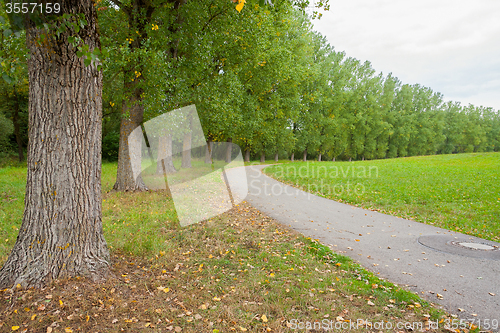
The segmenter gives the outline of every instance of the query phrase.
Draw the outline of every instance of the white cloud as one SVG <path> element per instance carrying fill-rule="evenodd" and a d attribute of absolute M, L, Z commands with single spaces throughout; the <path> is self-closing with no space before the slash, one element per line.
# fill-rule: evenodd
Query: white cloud
<path fill-rule="evenodd" d="M 467 104 L 490 106 L 498 110 L 500 109 L 500 14 L 500 1 L 496 0 L 346 0 L 330 0 L 331 11 L 324 12 L 321 20 L 314 20 L 316 30 L 326 36 L 330 43 L 338 51 L 346 51 L 347 55 L 363 61 L 367 60 L 371 62 L 374 69 L 386 73 L 391 72 L 404 83 L 425 85 L 444 94 L 445 100 L 455 100 Z"/>

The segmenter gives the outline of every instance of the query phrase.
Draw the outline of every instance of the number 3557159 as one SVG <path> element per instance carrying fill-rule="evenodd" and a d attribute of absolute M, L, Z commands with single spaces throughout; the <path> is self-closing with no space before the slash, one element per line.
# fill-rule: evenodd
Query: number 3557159
<path fill-rule="evenodd" d="M 6 12 L 9 13 L 16 13 L 14 14 L 22 13 L 24 14 L 37 12 L 45 14 L 58 14 L 61 9 L 59 3 L 34 3 L 36 2 L 30 3 L 11 2 L 6 4 Z"/>

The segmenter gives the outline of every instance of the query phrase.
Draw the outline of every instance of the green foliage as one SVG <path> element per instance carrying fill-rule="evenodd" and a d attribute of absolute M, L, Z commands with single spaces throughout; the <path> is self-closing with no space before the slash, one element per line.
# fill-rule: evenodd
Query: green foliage
<path fill-rule="evenodd" d="M 9 138 L 9 135 L 13 133 L 13 125 L 11 121 L 5 117 L 5 116 L 1 111 L 0 114 L 0 153 L 7 153 L 8 151 L 8 147 L 10 146 L 8 138 Z"/>

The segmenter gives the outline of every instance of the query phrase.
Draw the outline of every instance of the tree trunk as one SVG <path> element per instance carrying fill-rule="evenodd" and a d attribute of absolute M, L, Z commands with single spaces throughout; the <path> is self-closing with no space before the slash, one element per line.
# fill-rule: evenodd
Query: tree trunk
<path fill-rule="evenodd" d="M 335 155 L 332 160 L 334 163 L 336 159 L 335 157 Z"/>
<path fill-rule="evenodd" d="M 274 161 L 277 162 L 278 162 L 279 158 L 279 155 L 277 151 L 275 154 Z"/>
<path fill-rule="evenodd" d="M 132 153 L 129 149 L 128 139 L 133 130 L 142 124 L 144 109 L 142 101 L 144 90 L 138 87 L 140 82 L 144 80 L 145 72 L 140 64 L 140 58 L 138 62 L 128 62 L 124 70 L 124 99 L 122 103 L 122 118 L 120 126 L 120 136 L 118 157 L 117 178 L 114 186 L 114 190 L 121 191 L 143 191 L 147 189 L 140 175 L 135 179 L 133 169 L 140 169 L 141 161 L 140 150 L 140 140 Z M 133 27 L 135 39 L 127 46 L 131 52 L 141 48 L 148 34 L 147 29 L 150 25 L 151 18 L 154 12 L 155 8 L 148 3 L 139 0 L 135 0 L 130 3 L 120 4 L 122 12 L 127 15 L 128 27 Z M 136 9 L 141 7 L 142 11 Z"/>
<path fill-rule="evenodd" d="M 306 148 L 303 153 L 303 160 L 304 162 L 307 161 L 307 148 Z"/>
<path fill-rule="evenodd" d="M 225 161 L 226 163 L 230 163 L 232 159 L 231 160 L 232 150 L 232 140 L 230 137 L 228 140 L 227 138 L 228 145 L 227 143 L 226 150 L 226 156 Z"/>
<path fill-rule="evenodd" d="M 208 164 L 212 164 L 212 157 L 213 143 L 211 138 L 208 138 L 207 143 L 205 154 L 205 163 Z"/>
<path fill-rule="evenodd" d="M 293 163 L 294 159 L 294 153 L 292 153 L 291 156 L 291 160 Z"/>
<path fill-rule="evenodd" d="M 318 161 L 321 162 L 322 154 L 320 153 L 318 157 Z"/>
<path fill-rule="evenodd" d="M 353 161 L 352 160 L 351 156 L 350 158 L 349 156 L 349 162 Z"/>
<path fill-rule="evenodd" d="M 42 287 L 53 279 L 77 276 L 87 276 L 98 282 L 109 275 L 109 253 L 102 229 L 101 164 L 102 71 L 97 71 L 95 63 L 86 67 L 82 58 L 77 57 L 76 50 L 69 45 L 66 38 L 76 33 L 68 31 L 63 32 L 59 38 L 49 37 L 43 48 L 38 45 L 40 31 L 34 28 L 33 22 L 28 22 L 27 39 L 30 55 L 28 62 L 29 82 L 29 136 L 27 168 L 27 180 L 23 221 L 14 247 L 0 272 L 0 289 L 20 285 L 24 287 Z M 97 29 L 97 16 L 93 1 L 82 0 L 77 2 L 61 1 L 61 13 L 83 13 L 88 23 L 78 34 L 91 50 L 100 47 Z"/>
<path fill-rule="evenodd" d="M 191 132 L 187 132 L 189 133 L 184 134 L 183 142 L 182 161 L 181 167 L 184 168 L 191 168 L 191 142 L 192 136 Z"/>
<path fill-rule="evenodd" d="M 172 153 L 172 136 L 173 135 L 169 134 L 164 136 L 159 137 L 158 151 L 157 164 L 157 174 L 162 175 L 177 172 L 173 164 Z"/>
<path fill-rule="evenodd" d="M 263 163 L 265 162 L 265 153 L 263 150 L 261 153 L 260 162 Z"/>
<path fill-rule="evenodd" d="M 117 170 L 117 178 L 115 183 L 113 189 L 117 191 L 141 191 L 148 190 L 140 175 L 136 178 L 134 176 L 133 169 L 137 167 L 133 164 L 140 166 L 142 157 L 141 154 L 141 141 L 138 140 L 134 143 L 138 146 L 132 151 L 129 150 L 129 136 L 137 127 L 141 126 L 143 119 L 143 106 L 140 104 L 133 104 L 138 102 L 138 99 L 129 101 L 131 105 L 129 108 L 126 101 L 123 101 L 122 106 L 122 118 L 120 128 L 120 135 L 118 159 Z M 129 114 L 128 118 L 125 116 Z"/>
<path fill-rule="evenodd" d="M 245 152 L 245 154 L 244 161 L 246 162 L 250 162 L 250 150 L 248 147 Z"/>

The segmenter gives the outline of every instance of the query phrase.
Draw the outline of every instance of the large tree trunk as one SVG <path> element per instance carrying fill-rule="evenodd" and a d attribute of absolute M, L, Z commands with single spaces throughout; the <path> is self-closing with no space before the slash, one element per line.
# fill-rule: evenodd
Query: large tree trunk
<path fill-rule="evenodd" d="M 321 162 L 322 156 L 322 155 L 320 152 L 318 156 L 318 161 Z"/>
<path fill-rule="evenodd" d="M 274 161 L 277 162 L 278 162 L 279 158 L 279 154 L 277 151 L 275 154 Z"/>
<path fill-rule="evenodd" d="M 97 71 L 95 64 L 86 67 L 82 58 L 77 57 L 76 50 L 69 45 L 66 38 L 75 32 L 63 32 L 59 38 L 51 37 L 41 48 L 38 43 L 40 31 L 33 28 L 33 24 L 28 21 L 27 42 L 31 54 L 28 61 L 29 81 L 29 136 L 27 168 L 27 180 L 23 221 L 14 247 L 0 272 L 0 289 L 20 285 L 24 287 L 42 287 L 52 279 L 86 275 L 95 281 L 105 279 L 109 274 L 109 253 L 102 231 L 101 162 L 102 72 Z M 96 24 L 97 16 L 93 1 L 61 1 L 61 13 L 83 13 L 88 23 L 78 34 L 91 50 L 100 47 Z"/>
<path fill-rule="evenodd" d="M 205 163 L 208 164 L 212 164 L 212 159 L 213 143 L 211 138 L 208 138 L 205 153 Z"/>
<path fill-rule="evenodd" d="M 261 153 L 260 162 L 263 163 L 265 162 L 265 153 L 263 150 Z"/>
<path fill-rule="evenodd" d="M 250 162 L 250 150 L 248 147 L 245 151 L 244 163 L 245 162 Z"/>
<path fill-rule="evenodd" d="M 225 159 L 226 163 L 230 163 L 232 159 L 231 160 L 232 150 L 232 140 L 233 139 L 229 138 L 227 140 L 228 143 L 226 147 L 226 157 Z"/>
<path fill-rule="evenodd" d="M 292 163 L 294 160 L 294 154 L 292 151 L 291 158 Z"/>
<path fill-rule="evenodd" d="M 307 161 L 307 148 L 306 148 L 303 153 L 303 160 L 304 162 Z"/>
<path fill-rule="evenodd" d="M 177 171 L 173 165 L 172 152 L 172 134 L 167 135 L 159 137 L 158 151 L 157 164 L 157 174 L 160 175 L 172 173 Z"/>

